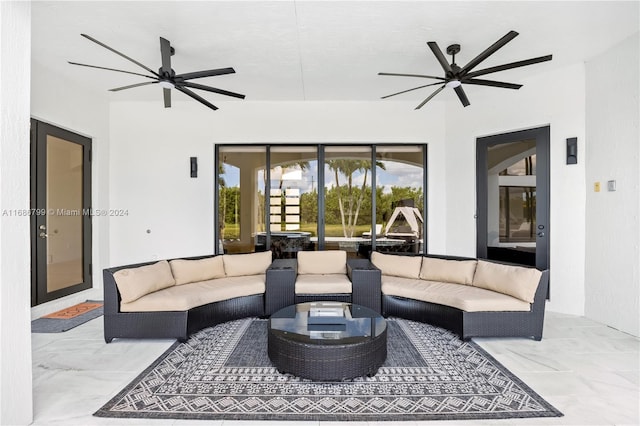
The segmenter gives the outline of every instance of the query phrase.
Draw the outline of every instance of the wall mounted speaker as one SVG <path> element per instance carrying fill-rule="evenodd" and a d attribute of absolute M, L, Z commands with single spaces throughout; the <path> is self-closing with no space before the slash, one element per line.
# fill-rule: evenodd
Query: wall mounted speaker
<path fill-rule="evenodd" d="M 197 157 L 190 157 L 190 174 L 191 178 L 197 178 Z"/>
<path fill-rule="evenodd" d="M 577 164 L 577 138 L 575 137 L 573 138 L 567 138 L 566 141 L 566 164 Z"/>

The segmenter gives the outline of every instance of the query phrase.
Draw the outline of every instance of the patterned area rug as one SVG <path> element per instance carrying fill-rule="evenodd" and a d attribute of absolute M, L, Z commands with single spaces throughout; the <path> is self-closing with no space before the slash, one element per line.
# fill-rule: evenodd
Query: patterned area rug
<path fill-rule="evenodd" d="M 448 331 L 426 324 L 399 319 L 388 319 L 388 358 L 375 376 L 340 382 L 313 382 L 277 372 L 268 359 L 266 350 L 267 320 L 244 319 L 223 324 L 197 332 L 186 343 L 176 343 L 129 385 L 93 415 L 105 417 L 193 419 L 365 421 L 402 420 L 471 420 L 563 416 L 559 412 L 473 342 L 464 342 Z"/>

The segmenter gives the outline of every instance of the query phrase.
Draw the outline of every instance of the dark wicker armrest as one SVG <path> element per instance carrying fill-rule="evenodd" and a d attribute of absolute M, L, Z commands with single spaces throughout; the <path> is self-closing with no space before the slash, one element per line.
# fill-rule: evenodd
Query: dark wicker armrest
<path fill-rule="evenodd" d="M 104 305 L 104 314 L 114 314 L 120 312 L 120 302 L 121 298 L 113 275 L 113 271 L 108 269 L 103 269 L 103 283 Z"/>
<path fill-rule="evenodd" d="M 275 259 L 266 271 L 265 306 L 265 315 L 270 315 L 283 307 L 295 304 L 295 283 L 297 275 L 297 261 L 294 259 Z"/>
<path fill-rule="evenodd" d="M 534 297 L 534 301 L 531 309 L 533 312 L 540 313 L 544 314 L 546 300 L 548 296 L 549 280 L 549 270 L 543 270 L 542 273 L 539 284 Z"/>
<path fill-rule="evenodd" d="M 351 259 L 347 261 L 347 273 L 352 283 L 352 302 L 369 308 L 378 313 L 382 312 L 381 299 L 381 271 L 367 259 Z"/>

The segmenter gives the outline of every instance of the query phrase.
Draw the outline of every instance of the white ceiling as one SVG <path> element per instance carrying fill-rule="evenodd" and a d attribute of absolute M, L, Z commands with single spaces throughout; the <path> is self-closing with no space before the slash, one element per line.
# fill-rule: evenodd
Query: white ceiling
<path fill-rule="evenodd" d="M 246 94 L 248 100 L 270 101 L 303 100 L 370 101 L 391 93 L 431 82 L 423 79 L 377 76 L 378 71 L 443 75 L 442 69 L 426 45 L 426 41 L 436 41 L 443 51 L 451 43 L 460 43 L 462 48 L 456 62 L 463 65 L 512 29 L 519 32 L 518 36 L 484 62 L 477 69 L 553 53 L 553 61 L 481 77 L 520 84 L 537 74 L 588 60 L 638 31 L 639 2 L 582 2 L 410 1 L 263 1 L 251 2 L 239 1 L 45 2 L 37 1 L 32 3 L 32 54 L 34 77 L 43 70 L 65 75 L 79 85 L 106 93 L 114 100 L 162 99 L 156 84 L 110 94 L 107 89 L 145 81 L 142 77 L 69 65 L 70 61 L 145 73 L 142 69 L 79 35 L 86 33 L 155 70 L 160 67 L 159 36 L 168 38 L 176 51 L 171 64 L 178 73 L 233 66 L 237 74 L 200 79 L 199 83 Z M 422 100 L 433 90 L 428 88 L 398 96 L 395 100 Z M 474 86 L 465 89 L 472 102 L 475 91 L 504 89 Z M 202 96 L 214 102 L 233 99 L 207 93 Z M 177 93 L 173 100 L 180 100 L 185 96 Z"/>

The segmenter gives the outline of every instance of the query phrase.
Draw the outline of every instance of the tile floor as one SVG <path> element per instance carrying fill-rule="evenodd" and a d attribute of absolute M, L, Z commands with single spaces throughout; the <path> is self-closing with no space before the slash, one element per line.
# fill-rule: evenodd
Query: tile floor
<path fill-rule="evenodd" d="M 639 398 L 640 339 L 631 336 L 584 318 L 549 312 L 546 319 L 544 337 L 541 342 L 524 339 L 475 339 L 479 344 L 549 402 L 566 415 L 560 418 L 497 420 L 485 421 L 397 422 L 404 426 L 443 424 L 450 426 L 475 424 L 520 425 L 640 425 Z M 102 337 L 102 316 L 63 334 L 32 334 L 33 360 L 34 425 L 177 425 L 192 424 L 220 426 L 237 425 L 250 425 L 256 422 L 224 421 L 188 421 L 139 419 L 129 420 L 91 417 L 93 413 L 133 379 L 174 342 L 169 340 L 116 340 L 107 346 Z M 348 422 L 341 424 L 352 426 L 394 426 L 396 422 Z M 320 422 L 287 422 L 286 426 L 317 425 Z M 262 425 L 277 425 L 285 422 L 257 422 Z"/>

